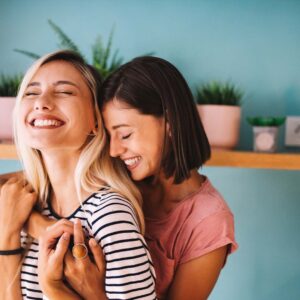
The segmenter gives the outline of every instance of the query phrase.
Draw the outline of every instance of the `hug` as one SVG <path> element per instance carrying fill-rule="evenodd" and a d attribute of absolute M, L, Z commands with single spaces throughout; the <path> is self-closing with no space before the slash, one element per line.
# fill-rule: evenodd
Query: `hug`
<path fill-rule="evenodd" d="M 210 158 L 210 147 L 189 88 L 181 73 L 170 63 L 160 58 L 148 56 L 138 57 L 123 65 L 103 81 L 99 74 L 76 53 L 62 50 L 44 56 L 35 62 L 26 73 L 20 86 L 14 113 L 14 129 L 15 141 L 23 171 L 13 176 L 8 174 L 0 192 L 0 299 L 183 299 L 207 299 L 217 280 L 229 254 L 237 249 L 234 233 L 234 217 L 229 207 L 207 177 L 200 174 L 199 169 Z"/>

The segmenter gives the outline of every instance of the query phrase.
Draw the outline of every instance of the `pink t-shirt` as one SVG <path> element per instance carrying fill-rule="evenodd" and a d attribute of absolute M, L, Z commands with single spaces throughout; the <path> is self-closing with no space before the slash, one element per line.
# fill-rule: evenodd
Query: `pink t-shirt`
<path fill-rule="evenodd" d="M 157 277 L 156 284 L 156 288 L 159 299 L 163 299 L 167 296 L 167 292 L 178 266 L 191 260 L 197 258 L 225 245 L 230 245 L 229 250 L 229 254 L 237 249 L 237 244 L 234 237 L 234 218 L 232 213 L 223 198 L 213 186 L 207 178 L 199 190 L 199 191 L 182 200 L 179 204 L 168 216 L 163 219 L 154 219 L 146 218 L 146 232 L 145 236 L 151 253 Z"/>

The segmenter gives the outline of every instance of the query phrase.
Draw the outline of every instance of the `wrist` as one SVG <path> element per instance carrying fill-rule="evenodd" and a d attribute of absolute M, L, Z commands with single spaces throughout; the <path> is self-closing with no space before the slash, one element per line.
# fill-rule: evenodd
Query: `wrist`
<path fill-rule="evenodd" d="M 52 300 L 61 299 L 66 299 L 64 300 L 73 299 L 80 300 L 81 298 L 77 295 L 70 289 L 61 281 L 54 281 L 50 283 L 50 282 L 44 284 L 42 289 L 44 293 L 48 298 Z"/>
<path fill-rule="evenodd" d="M 6 233 L 2 233 L 0 236 L 0 250 L 9 250 L 16 249 L 21 247 L 21 243 L 20 232 L 15 232 L 10 234 Z"/>

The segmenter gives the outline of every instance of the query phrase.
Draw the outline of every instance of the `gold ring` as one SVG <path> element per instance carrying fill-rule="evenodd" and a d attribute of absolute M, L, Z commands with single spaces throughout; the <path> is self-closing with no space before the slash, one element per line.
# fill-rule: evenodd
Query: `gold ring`
<path fill-rule="evenodd" d="M 82 243 L 79 243 L 75 244 L 72 248 L 72 254 L 75 259 L 84 259 L 88 254 L 88 250 L 86 245 Z"/>

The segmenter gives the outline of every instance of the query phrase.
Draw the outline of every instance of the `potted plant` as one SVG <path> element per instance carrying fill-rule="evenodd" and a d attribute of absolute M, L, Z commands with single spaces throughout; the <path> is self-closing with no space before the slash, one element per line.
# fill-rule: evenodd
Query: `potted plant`
<path fill-rule="evenodd" d="M 285 117 L 248 117 L 247 120 L 253 127 L 254 141 L 253 145 L 254 151 L 259 152 L 276 152 L 277 148 L 278 138 L 278 130 L 279 126 L 283 125 L 285 121 Z"/>
<path fill-rule="evenodd" d="M 15 98 L 23 75 L 6 75 L 2 74 L 0 77 L 0 142 L 7 141 L 7 140 L 11 141 L 13 136 L 12 131 L 12 112 L 15 102 Z"/>
<path fill-rule="evenodd" d="M 108 41 L 106 47 L 103 43 L 100 35 L 97 37 L 95 42 L 92 46 L 92 61 L 89 63 L 97 69 L 103 78 L 107 77 L 111 73 L 120 66 L 123 62 L 123 57 L 118 56 L 118 50 L 115 50 L 112 54 L 112 43 L 114 31 L 114 27 L 109 34 Z M 68 49 L 74 51 L 80 55 L 85 59 L 85 57 L 82 53 L 79 48 L 67 34 L 56 24 L 51 20 L 47 20 L 52 30 L 57 34 L 59 41 L 58 47 L 61 49 Z M 14 51 L 18 52 L 27 56 L 34 59 L 37 59 L 41 57 L 41 55 L 30 51 L 19 49 L 14 49 Z"/>
<path fill-rule="evenodd" d="M 241 101 L 243 93 L 231 83 L 224 83 L 216 81 L 204 84 L 197 88 L 196 93 L 196 101 L 198 110 L 211 147 L 215 149 L 222 149 L 226 150 L 233 149 L 237 144 L 239 140 L 239 136 L 241 113 Z"/>

